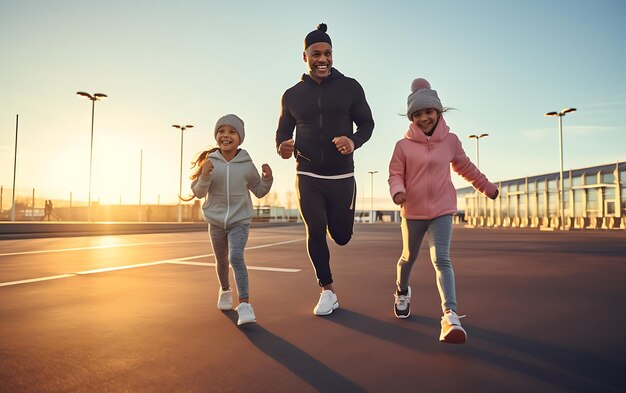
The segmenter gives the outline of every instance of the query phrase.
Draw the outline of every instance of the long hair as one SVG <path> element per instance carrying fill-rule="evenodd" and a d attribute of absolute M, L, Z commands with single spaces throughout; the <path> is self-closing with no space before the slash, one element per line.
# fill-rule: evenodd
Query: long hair
<path fill-rule="evenodd" d="M 191 166 L 192 174 L 188 177 L 194 182 L 200 175 L 202 171 L 203 166 L 208 159 L 208 155 L 220 149 L 216 147 L 208 150 L 205 150 L 197 154 L 196 158 L 191 162 Z M 190 197 L 185 198 L 179 195 L 179 199 L 187 202 L 192 200 L 196 197 L 194 195 L 188 196 Z"/>

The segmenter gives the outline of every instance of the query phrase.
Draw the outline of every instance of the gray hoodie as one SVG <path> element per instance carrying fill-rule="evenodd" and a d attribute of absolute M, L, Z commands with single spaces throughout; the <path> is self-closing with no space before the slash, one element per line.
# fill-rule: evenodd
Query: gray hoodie
<path fill-rule="evenodd" d="M 208 157 L 212 162 L 214 167 L 212 173 L 207 177 L 200 176 L 192 182 L 191 189 L 197 198 L 208 196 L 202 208 L 205 220 L 211 224 L 227 229 L 237 224 L 246 224 L 252 222 L 253 208 L 249 190 L 258 198 L 265 196 L 270 190 L 273 180 L 266 181 L 261 177 L 250 156 L 245 150 L 241 149 L 238 153 L 230 162 L 226 161 L 218 150 L 210 153 Z"/>

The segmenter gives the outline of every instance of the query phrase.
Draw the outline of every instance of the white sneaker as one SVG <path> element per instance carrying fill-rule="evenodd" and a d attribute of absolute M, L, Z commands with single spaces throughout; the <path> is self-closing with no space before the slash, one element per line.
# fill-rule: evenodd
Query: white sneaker
<path fill-rule="evenodd" d="M 460 318 L 466 317 L 465 315 L 459 316 L 452 310 L 447 310 L 442 317 L 441 322 L 441 331 L 439 340 L 446 343 L 461 344 L 465 343 L 467 339 L 467 334 L 465 330 L 461 327 Z"/>
<path fill-rule="evenodd" d="M 232 309 L 233 303 L 233 297 L 232 290 L 225 290 L 225 291 L 220 287 L 218 294 L 218 301 L 217 306 L 220 310 L 224 310 L 223 311 Z"/>
<path fill-rule="evenodd" d="M 332 313 L 336 309 L 339 307 L 338 300 L 336 295 L 333 291 L 329 290 L 324 290 L 321 294 L 318 303 L 314 309 L 314 315 L 328 315 Z"/>
<path fill-rule="evenodd" d="M 236 309 L 239 315 L 237 325 L 247 324 L 256 322 L 256 318 L 252 307 L 249 303 L 243 302 L 238 305 Z"/>

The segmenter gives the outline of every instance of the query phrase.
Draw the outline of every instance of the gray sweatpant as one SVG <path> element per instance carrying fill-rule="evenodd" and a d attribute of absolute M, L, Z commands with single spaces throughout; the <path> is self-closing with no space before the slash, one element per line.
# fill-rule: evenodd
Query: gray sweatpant
<path fill-rule="evenodd" d="M 223 290 L 230 288 L 229 277 L 229 263 L 233 270 L 239 299 L 248 298 L 249 294 L 248 274 L 243 255 L 247 241 L 249 232 L 249 224 L 237 225 L 227 229 L 222 228 L 216 225 L 209 224 L 209 232 L 212 246 L 216 262 L 216 270 L 219 282 Z"/>
<path fill-rule="evenodd" d="M 397 288 L 401 291 L 408 289 L 410 272 L 417 257 L 424 235 L 428 233 L 431 260 L 436 273 L 437 285 L 441 300 L 441 305 L 444 312 L 449 309 L 456 311 L 457 307 L 455 284 L 455 277 L 450 258 L 450 246 L 452 231 L 452 215 L 444 215 L 431 220 L 407 220 L 403 217 L 401 225 L 403 242 L 403 252 L 397 264 Z"/>

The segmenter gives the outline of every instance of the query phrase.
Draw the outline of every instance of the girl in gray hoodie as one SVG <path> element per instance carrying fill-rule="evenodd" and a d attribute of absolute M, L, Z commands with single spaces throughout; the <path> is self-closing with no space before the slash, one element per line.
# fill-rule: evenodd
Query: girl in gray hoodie
<path fill-rule="evenodd" d="M 256 322 L 256 318 L 252 307 L 249 302 L 248 285 L 248 274 L 243 255 L 249 232 L 249 225 L 252 219 L 253 207 L 250 195 L 250 191 L 258 198 L 264 197 L 270 190 L 273 180 L 271 168 L 266 164 L 262 165 L 261 176 L 248 153 L 239 147 L 243 142 L 245 135 L 244 122 L 234 114 L 229 114 L 219 118 L 214 127 L 214 134 L 218 147 L 199 154 L 193 165 L 194 173 L 189 177 L 193 180 L 191 186 L 194 196 L 198 198 L 207 198 L 202 208 L 204 217 L 209 224 L 209 232 L 216 261 L 216 270 L 220 286 L 218 294 L 218 309 L 229 310 L 233 305 L 233 297 L 229 282 L 229 264 L 232 266 L 239 298 L 239 304 L 236 309 L 239 315 L 238 325 Z"/>

